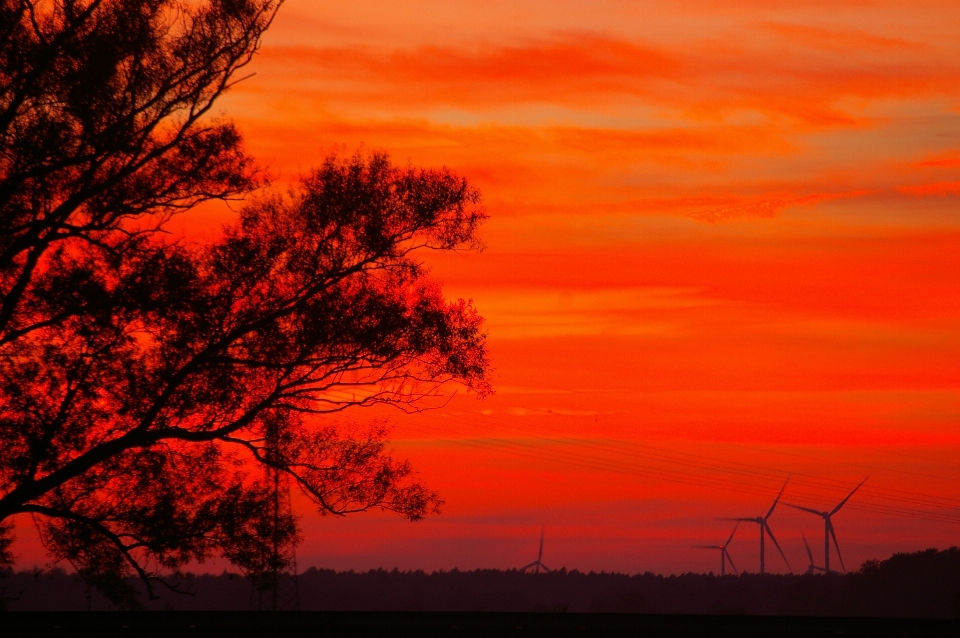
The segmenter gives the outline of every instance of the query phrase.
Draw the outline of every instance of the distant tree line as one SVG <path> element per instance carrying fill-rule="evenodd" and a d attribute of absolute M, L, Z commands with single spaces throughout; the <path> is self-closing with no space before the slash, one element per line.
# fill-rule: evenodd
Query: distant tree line
<path fill-rule="evenodd" d="M 842 616 L 925 618 L 960 618 L 960 547 L 940 551 L 932 549 L 865 563 L 858 572 L 841 575 L 745 575 L 720 577 L 713 574 L 656 575 L 560 571 L 547 574 L 524 573 L 516 570 L 441 571 L 432 573 L 377 570 L 361 573 L 310 568 L 298 577 L 302 610 L 355 611 L 505 611 Z M 20 572 L 8 581 L 8 607 L 19 610 L 108 609 L 110 603 L 75 577 L 60 571 L 52 573 Z M 155 609 L 210 610 L 246 610 L 252 589 L 248 580 L 238 575 L 225 573 L 221 575 L 185 576 L 180 584 L 193 595 L 167 594 L 147 605 Z"/>

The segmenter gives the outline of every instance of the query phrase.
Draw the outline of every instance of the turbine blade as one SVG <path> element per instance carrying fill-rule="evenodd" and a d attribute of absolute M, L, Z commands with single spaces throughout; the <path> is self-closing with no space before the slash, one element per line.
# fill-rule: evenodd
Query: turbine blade
<path fill-rule="evenodd" d="M 814 560 L 809 546 L 804 534 L 801 532 L 802 539 L 807 553 L 810 561 L 810 565 L 813 566 L 814 564 Z"/>
<path fill-rule="evenodd" d="M 536 561 L 521 568 L 520 567 L 520 571 L 524 571 L 537 565 L 537 563 Z"/>
<path fill-rule="evenodd" d="M 739 521 L 738 521 L 735 526 L 724 546 L 725 547 L 731 542 L 737 529 L 739 525 Z"/>
<path fill-rule="evenodd" d="M 540 561 L 542 557 L 544 538 L 544 529 L 542 526 L 541 531 L 541 535 L 539 551 L 538 556 L 538 562 Z"/>
<path fill-rule="evenodd" d="M 790 478 L 788 477 L 777 496 L 774 501 L 769 510 L 764 518 L 768 518 L 773 512 Z"/>
<path fill-rule="evenodd" d="M 773 534 L 768 524 L 764 523 L 764 526 L 771 539 L 774 543 L 779 552 L 787 565 L 792 574 L 792 568 L 789 563 L 779 544 Z"/>
<path fill-rule="evenodd" d="M 812 513 L 818 516 L 822 516 L 824 514 L 817 510 L 789 503 L 785 503 L 785 505 L 796 509 Z"/>
<path fill-rule="evenodd" d="M 869 477 L 867 477 L 862 481 L 830 512 L 831 516 L 839 511 L 841 508 L 863 484 Z"/>
<path fill-rule="evenodd" d="M 735 574 L 739 574 L 739 571 L 735 566 L 732 560 L 732 558 L 725 548 L 723 552 L 726 556 L 726 557 L 734 571 Z"/>
<path fill-rule="evenodd" d="M 831 538 L 832 537 L 842 569 L 846 572 L 838 543 L 832 523 L 828 520 L 828 527 Z"/>
<path fill-rule="evenodd" d="M 551 572 L 554 570 L 552 570 L 545 565 L 541 563 L 538 562 L 539 566 L 543 568 L 545 572 Z"/>
<path fill-rule="evenodd" d="M 718 518 L 717 520 L 722 521 L 726 521 L 747 522 L 757 522 L 757 518 Z"/>

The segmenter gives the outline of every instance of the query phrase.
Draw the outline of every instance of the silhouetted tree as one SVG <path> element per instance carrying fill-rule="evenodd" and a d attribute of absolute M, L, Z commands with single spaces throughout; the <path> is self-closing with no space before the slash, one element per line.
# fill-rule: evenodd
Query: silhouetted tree
<path fill-rule="evenodd" d="M 0 451 L 0 530 L 8 541 L 10 517 L 31 514 L 53 559 L 65 559 L 116 602 L 131 604 L 132 590 L 123 576 L 134 572 L 149 584 L 186 563 L 220 554 L 253 574 L 271 569 L 271 542 L 296 539 L 295 519 L 271 517 L 271 488 L 254 468 L 268 465 L 285 473 L 326 513 L 341 514 L 381 506 L 415 520 L 438 508 L 441 500 L 385 451 L 383 424 L 361 429 L 335 417 L 346 408 L 386 403 L 414 409 L 450 380 L 485 394 L 487 363 L 481 321 L 467 302 L 447 303 L 415 257 L 414 250 L 477 247 L 475 232 L 483 217 L 477 192 L 450 172 L 393 167 L 384 155 L 331 158 L 287 193 L 262 195 L 241 210 L 239 222 L 210 244 L 173 241 L 161 230 L 171 215 L 208 199 L 239 197 L 262 185 L 231 124 L 203 117 L 254 52 L 278 5 L 270 0 L 0 1 Z"/>

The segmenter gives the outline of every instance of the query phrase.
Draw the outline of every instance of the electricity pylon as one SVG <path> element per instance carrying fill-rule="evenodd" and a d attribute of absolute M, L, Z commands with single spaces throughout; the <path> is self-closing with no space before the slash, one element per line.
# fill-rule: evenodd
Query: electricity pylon
<path fill-rule="evenodd" d="M 280 526 L 282 521 L 292 516 L 289 477 L 277 467 L 279 466 L 276 424 L 268 424 L 265 457 L 267 464 L 268 479 L 272 489 L 271 514 L 273 519 L 271 544 L 270 569 L 264 573 L 254 577 L 251 607 L 256 610 L 287 611 L 297 611 L 300 607 L 295 548 L 295 543 L 281 538 Z"/>

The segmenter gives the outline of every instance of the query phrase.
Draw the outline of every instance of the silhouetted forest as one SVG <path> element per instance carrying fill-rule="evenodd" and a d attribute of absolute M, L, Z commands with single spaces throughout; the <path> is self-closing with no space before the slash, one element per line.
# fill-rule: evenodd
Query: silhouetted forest
<path fill-rule="evenodd" d="M 361 573 L 310 568 L 299 576 L 300 609 L 323 611 L 508 611 L 641 613 L 858 616 L 920 618 L 960 618 L 960 547 L 939 551 L 934 549 L 908 554 L 897 554 L 884 561 L 868 561 L 856 572 L 843 575 L 745 575 L 720 577 L 712 574 L 657 575 L 649 573 L 635 575 L 571 571 L 537 574 L 509 570 L 445 571 L 430 573 L 377 570 Z M 109 603 L 75 576 L 62 571 L 44 573 L 23 571 L 0 580 L 8 610 L 61 610 L 110 609 Z M 226 573 L 221 575 L 185 575 L 180 582 L 189 595 L 161 591 L 161 599 L 143 602 L 147 609 L 208 610 L 243 610 L 250 607 L 251 583 L 241 576 Z"/>

